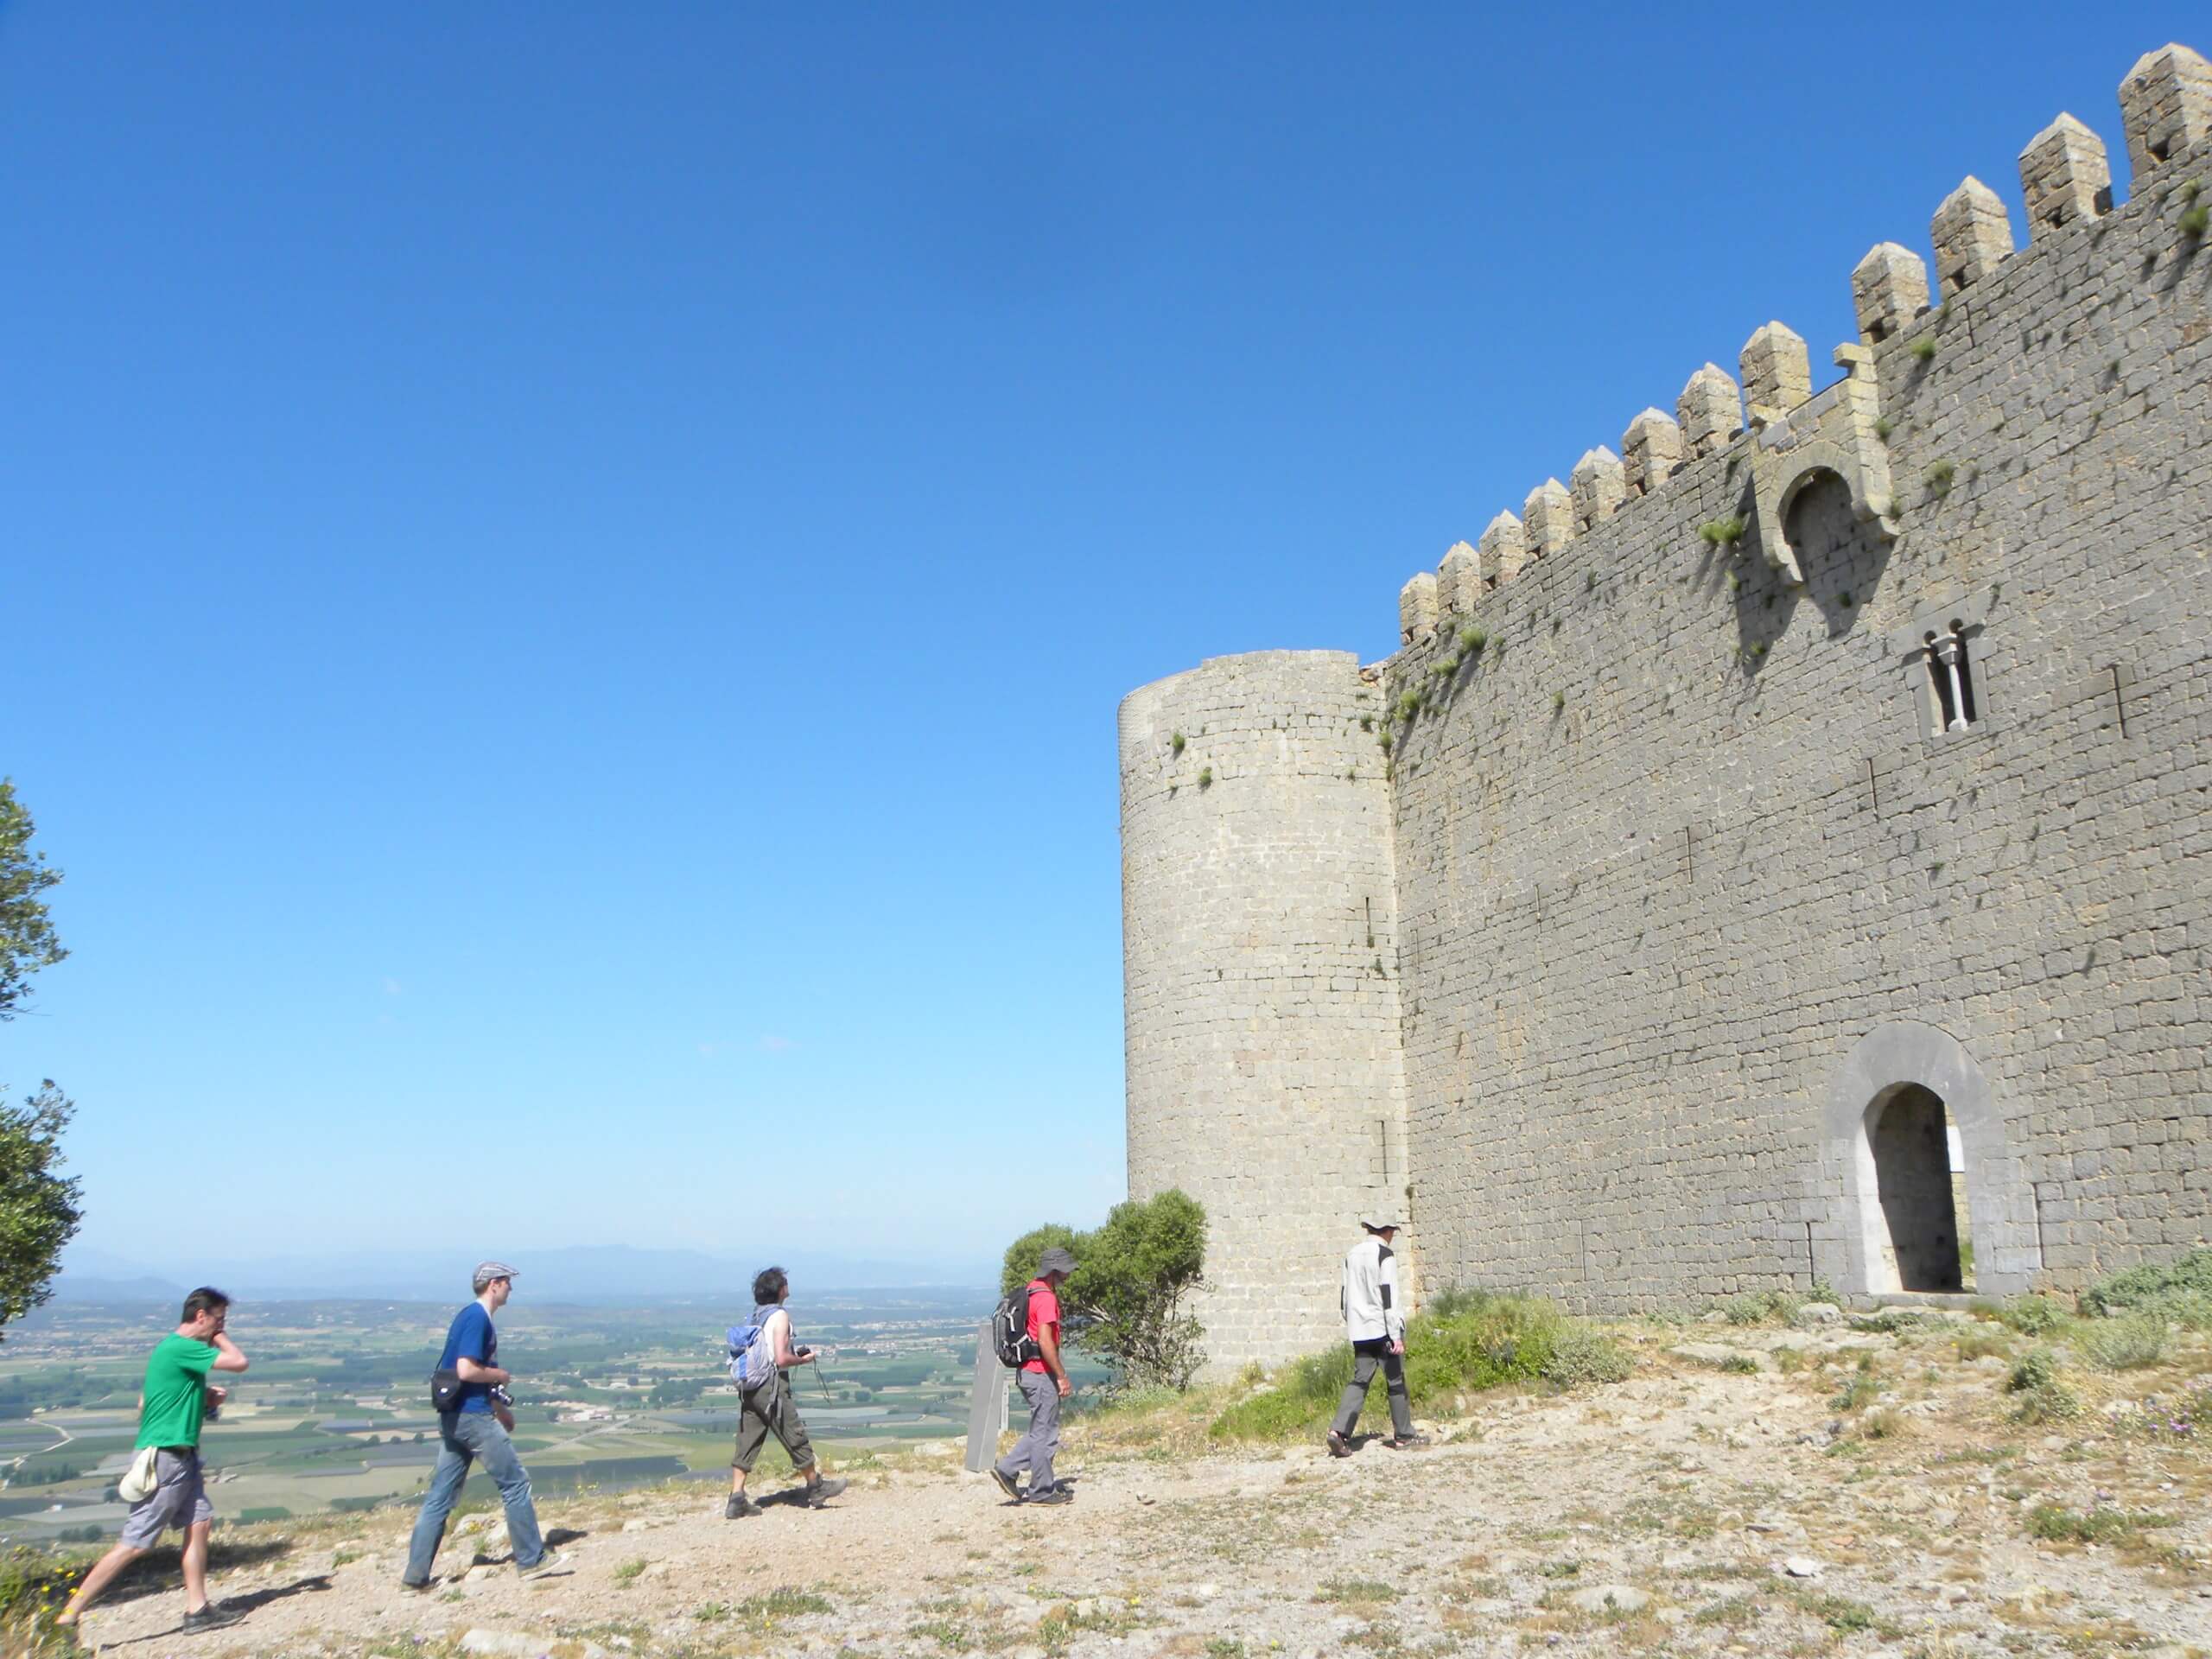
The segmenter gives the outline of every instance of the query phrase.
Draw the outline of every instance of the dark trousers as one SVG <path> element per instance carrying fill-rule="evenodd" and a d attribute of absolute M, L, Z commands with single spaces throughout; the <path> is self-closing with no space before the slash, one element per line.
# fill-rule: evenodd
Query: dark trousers
<path fill-rule="evenodd" d="M 1342 1395 L 1332 1428 L 1338 1433 L 1349 1436 L 1362 1410 L 1377 1367 L 1384 1372 L 1394 1433 L 1402 1439 L 1414 1433 L 1402 1356 L 1391 1353 L 1388 1338 L 1356 1340 L 1351 1344 L 1355 1357 L 1353 1376 Z"/>
<path fill-rule="evenodd" d="M 757 1387 L 741 1392 L 741 1420 L 736 1438 L 733 1466 L 748 1473 L 772 1433 L 786 1450 L 795 1471 L 804 1471 L 812 1466 L 817 1459 L 793 1401 L 788 1376 L 779 1370 Z"/>

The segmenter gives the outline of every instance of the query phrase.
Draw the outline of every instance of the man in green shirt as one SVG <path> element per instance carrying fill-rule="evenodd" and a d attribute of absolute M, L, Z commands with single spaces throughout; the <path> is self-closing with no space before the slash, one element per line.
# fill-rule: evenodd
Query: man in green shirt
<path fill-rule="evenodd" d="M 181 1562 L 187 1606 L 182 1629 L 188 1635 L 236 1623 L 240 1615 L 210 1604 L 205 1583 L 213 1511 L 204 1492 L 198 1449 L 202 1422 L 220 1406 L 228 1390 L 208 1384 L 210 1372 L 242 1373 L 249 1362 L 225 1332 L 230 1299 L 215 1288 L 202 1287 L 186 1297 L 178 1328 L 156 1345 L 148 1362 L 136 1448 L 155 1448 L 156 1484 L 152 1491 L 130 1507 L 117 1544 L 93 1567 L 56 1623 L 70 1628 L 125 1566 L 157 1543 L 163 1530 L 175 1528 L 186 1535 Z"/>

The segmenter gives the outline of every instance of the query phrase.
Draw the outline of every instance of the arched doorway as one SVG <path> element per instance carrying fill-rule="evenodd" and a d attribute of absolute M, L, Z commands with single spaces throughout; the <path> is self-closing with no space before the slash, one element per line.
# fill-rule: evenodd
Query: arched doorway
<path fill-rule="evenodd" d="M 1964 1249 L 1970 1243 L 1972 1274 L 1978 1294 L 1999 1297 L 2030 1289 L 2043 1265 L 2036 1198 L 2005 1109 L 1971 1053 L 1950 1033 L 1918 1021 L 1892 1021 L 1876 1027 L 1850 1047 L 1832 1071 L 1821 1115 L 1821 1154 L 1809 1175 L 1806 1222 L 1815 1273 L 1848 1294 L 1875 1294 L 1960 1287 Z M 1955 1211 L 1950 1176 L 1955 1161 L 1964 1202 Z M 1946 1141 L 1952 1128 L 1959 1137 L 1955 1160 Z"/>
<path fill-rule="evenodd" d="M 1953 1292 L 1964 1288 L 1958 1217 L 1954 1198 L 1948 1120 L 1942 1098 L 1921 1084 L 1904 1084 L 1882 1091 L 1867 1109 L 1865 1130 L 1872 1162 L 1885 1262 L 1901 1291 Z"/>

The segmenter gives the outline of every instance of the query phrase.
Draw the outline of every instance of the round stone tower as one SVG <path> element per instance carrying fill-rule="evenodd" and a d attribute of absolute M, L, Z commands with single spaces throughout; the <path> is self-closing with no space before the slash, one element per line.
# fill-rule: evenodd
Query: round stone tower
<path fill-rule="evenodd" d="M 1408 1205 L 1390 799 L 1376 734 L 1385 725 L 1380 694 L 1351 652 L 1271 652 L 1217 658 L 1131 693 L 1120 707 L 1128 1159 L 1133 1198 L 1179 1186 L 1205 1205 L 1210 1221 L 1206 1294 L 1198 1308 L 1211 1370 L 1281 1362 L 1340 1339 L 1337 1267 L 1366 1208 L 1402 1211 Z"/>

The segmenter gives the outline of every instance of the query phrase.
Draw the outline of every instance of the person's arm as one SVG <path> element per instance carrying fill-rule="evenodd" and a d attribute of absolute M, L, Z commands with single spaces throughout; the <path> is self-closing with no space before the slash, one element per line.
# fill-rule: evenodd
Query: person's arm
<path fill-rule="evenodd" d="M 219 1332 L 213 1336 L 211 1344 L 219 1351 L 211 1365 L 211 1370 L 233 1373 L 243 1373 L 249 1369 L 249 1361 L 226 1333 Z"/>
<path fill-rule="evenodd" d="M 1065 1398 L 1072 1394 L 1071 1383 L 1063 1366 L 1057 1321 L 1040 1324 L 1038 1333 L 1038 1340 L 1041 1358 L 1050 1374 L 1055 1378 L 1058 1394 Z"/>
<path fill-rule="evenodd" d="M 811 1351 L 799 1353 L 791 1343 L 791 1324 L 787 1312 L 779 1311 L 771 1317 L 776 1366 L 780 1370 L 786 1370 L 794 1366 L 812 1363 L 814 1357 Z"/>
<path fill-rule="evenodd" d="M 1393 1353 L 1402 1354 L 1404 1351 L 1405 1319 L 1402 1298 L 1399 1294 L 1394 1254 L 1386 1249 L 1380 1253 L 1379 1290 L 1384 1322 Z"/>
<path fill-rule="evenodd" d="M 479 1383 L 488 1385 L 504 1385 L 512 1381 L 511 1373 L 503 1367 L 486 1364 L 466 1355 L 456 1357 L 454 1370 L 464 1382 Z"/>

